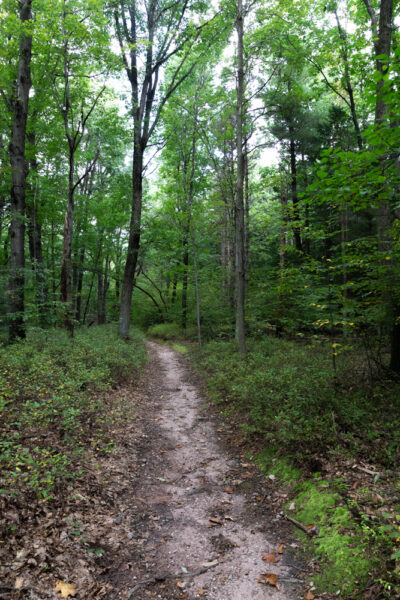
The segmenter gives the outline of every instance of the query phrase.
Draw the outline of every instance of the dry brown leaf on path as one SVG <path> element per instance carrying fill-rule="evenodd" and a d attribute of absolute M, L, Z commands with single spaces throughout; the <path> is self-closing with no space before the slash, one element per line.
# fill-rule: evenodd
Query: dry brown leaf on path
<path fill-rule="evenodd" d="M 284 546 L 283 544 L 280 544 L 277 551 L 279 555 L 280 554 L 283 554 Z"/>
<path fill-rule="evenodd" d="M 201 596 L 205 595 L 204 594 L 204 590 L 203 589 L 199 589 L 198 591 L 198 595 Z"/>
<path fill-rule="evenodd" d="M 75 596 L 77 592 L 76 588 L 74 584 L 69 584 L 60 580 L 56 581 L 55 590 L 61 594 L 61 598 L 68 598 L 71 596 Z"/>
<path fill-rule="evenodd" d="M 280 557 L 278 557 L 273 553 L 267 553 L 269 554 L 265 554 L 262 556 L 262 560 L 268 563 L 276 563 L 280 561 Z"/>
<path fill-rule="evenodd" d="M 223 521 L 221 519 L 215 518 L 209 518 L 209 521 L 212 523 L 220 525 L 223 525 Z"/>
<path fill-rule="evenodd" d="M 14 584 L 14 588 L 17 590 L 19 590 L 23 588 L 24 586 L 24 578 L 22 577 L 17 577 Z"/>
<path fill-rule="evenodd" d="M 305 594 L 304 599 L 305 600 L 314 600 L 315 598 L 314 594 L 310 591 L 309 591 Z"/>
<path fill-rule="evenodd" d="M 280 587 L 278 583 L 278 577 L 276 574 L 270 573 L 264 573 L 266 574 L 261 574 L 261 577 L 270 585 L 274 587 L 278 590 L 280 589 Z"/>
<path fill-rule="evenodd" d="M 233 490 L 234 491 L 232 487 L 225 487 L 223 491 L 228 494 L 233 494 Z"/>

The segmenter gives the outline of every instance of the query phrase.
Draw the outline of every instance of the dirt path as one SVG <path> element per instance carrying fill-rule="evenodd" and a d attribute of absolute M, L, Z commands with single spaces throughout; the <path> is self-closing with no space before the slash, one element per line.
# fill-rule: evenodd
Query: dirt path
<path fill-rule="evenodd" d="M 241 482 L 238 478 L 247 465 L 226 455 L 218 439 L 218 432 L 213 424 L 205 418 L 201 399 L 181 359 L 171 348 L 150 342 L 149 347 L 151 362 L 147 406 L 144 417 L 146 427 L 142 435 L 138 458 L 140 473 L 134 493 L 135 503 L 132 507 L 132 533 L 140 547 L 140 565 L 135 564 L 130 570 L 111 571 L 110 575 L 115 591 L 108 598 L 155 598 L 168 599 L 205 597 L 211 600 L 245 600 L 250 599 L 293 600 L 304 597 L 304 584 L 296 578 L 297 570 L 285 563 L 291 557 L 284 552 L 278 564 L 266 564 L 262 559 L 263 554 L 276 552 L 282 539 L 268 540 L 263 531 L 263 523 L 252 520 L 249 514 L 249 498 L 238 492 Z M 279 588 L 259 581 L 262 573 L 276 574 Z"/>

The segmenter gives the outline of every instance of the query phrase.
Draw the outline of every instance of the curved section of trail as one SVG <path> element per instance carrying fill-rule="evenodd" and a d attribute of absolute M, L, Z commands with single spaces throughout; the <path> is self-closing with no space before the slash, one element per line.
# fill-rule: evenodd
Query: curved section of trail
<path fill-rule="evenodd" d="M 142 575 L 134 577 L 118 598 L 207 598 L 213 600 L 294 600 L 304 596 L 303 582 L 297 580 L 292 568 L 285 565 L 285 556 L 279 558 L 277 552 L 281 540 L 269 540 L 260 529 L 259 524 L 249 518 L 246 496 L 237 491 L 239 459 L 227 456 L 218 439 L 218 432 L 213 423 L 205 419 L 202 400 L 195 386 L 190 383 L 189 374 L 181 358 L 170 347 L 149 342 L 149 350 L 151 359 L 148 398 L 148 424 L 139 456 L 141 473 L 135 493 L 137 517 L 134 524 L 135 533 L 141 546 L 145 569 Z M 275 553 L 278 563 L 267 563 L 262 560 L 262 555 Z"/>

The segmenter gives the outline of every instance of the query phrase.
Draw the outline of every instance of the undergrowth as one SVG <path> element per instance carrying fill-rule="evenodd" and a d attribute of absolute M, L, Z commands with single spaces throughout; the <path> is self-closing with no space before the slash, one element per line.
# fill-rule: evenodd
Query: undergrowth
<path fill-rule="evenodd" d="M 77 330 L 75 337 L 71 340 L 63 330 L 35 330 L 30 332 L 26 340 L 0 349 L 0 493 L 7 497 L 12 497 L 21 493 L 46 501 L 59 491 L 79 473 L 80 461 L 84 454 L 85 448 L 89 446 L 100 452 L 107 452 L 113 449 L 113 441 L 107 433 L 108 415 L 100 393 L 108 388 L 125 380 L 138 376 L 140 368 L 145 360 L 145 349 L 143 337 L 135 331 L 129 342 L 118 338 L 112 325 Z"/>
<path fill-rule="evenodd" d="M 242 426 L 245 431 L 259 435 L 280 453 L 289 454 L 295 462 L 302 464 L 317 454 L 328 452 L 339 445 L 348 453 L 376 461 L 388 468 L 397 464 L 400 456 L 400 406 L 398 401 L 400 385 L 395 383 L 384 386 L 377 383 L 373 389 L 353 368 L 358 363 L 357 352 L 349 350 L 337 358 L 337 373 L 333 374 L 330 344 L 296 342 L 272 337 L 264 340 L 248 340 L 249 352 L 245 360 L 240 360 L 234 342 L 213 342 L 208 344 L 194 357 L 200 368 L 207 373 L 207 387 L 213 401 L 234 410 L 242 412 L 243 418 Z"/>
<path fill-rule="evenodd" d="M 397 491 L 389 481 L 385 483 L 385 491 L 380 490 L 378 481 L 369 476 L 367 492 L 371 498 L 365 497 L 352 473 L 346 480 L 333 477 L 336 467 L 327 467 L 330 475 L 324 477 L 320 472 L 323 466 L 336 464 L 345 470 L 363 459 L 376 464 L 379 470 L 391 469 L 398 464 L 400 441 L 399 383 L 386 381 L 385 386 L 377 380 L 373 386 L 364 371 L 360 353 L 349 347 L 336 356 L 336 372 L 332 370 L 332 343 L 293 341 L 270 337 L 263 340 L 249 340 L 246 360 L 240 359 L 234 342 L 211 342 L 200 351 L 192 353 L 192 358 L 204 380 L 211 400 L 217 405 L 223 419 L 234 420 L 258 449 L 257 463 L 277 485 L 284 486 L 290 499 L 285 510 L 306 526 L 318 527 L 318 534 L 312 543 L 315 566 L 314 581 L 317 590 L 352 599 L 364 597 L 365 587 L 381 598 L 392 598 L 399 584 L 400 563 L 399 508 L 395 499 L 388 504 L 383 496 Z M 305 534 L 301 534 L 305 545 L 309 541 Z"/>

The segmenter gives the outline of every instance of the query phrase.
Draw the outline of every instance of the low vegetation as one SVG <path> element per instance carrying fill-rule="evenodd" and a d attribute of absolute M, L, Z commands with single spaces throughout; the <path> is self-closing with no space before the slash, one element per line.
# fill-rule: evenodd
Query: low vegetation
<path fill-rule="evenodd" d="M 110 407 L 104 405 L 100 392 L 131 377 L 137 377 L 145 358 L 144 342 L 140 334 L 135 333 L 130 342 L 118 340 L 113 325 L 78 330 L 74 339 L 69 338 L 65 332 L 60 330 L 43 331 L 37 330 L 31 331 L 27 339 L 6 348 L 0 348 L 0 454 L 1 466 L 0 489 L 2 496 L 9 500 L 20 494 L 45 501 L 65 490 L 65 485 L 71 482 L 80 471 L 85 450 L 88 446 L 100 452 L 109 452 L 113 447 L 113 441 L 107 433 L 107 427 L 111 418 Z"/>
<path fill-rule="evenodd" d="M 285 513 L 306 526 L 317 528 L 319 534 L 312 538 L 310 549 L 316 558 L 314 583 L 318 591 L 328 591 L 346 598 L 392 598 L 399 584 L 398 563 L 399 556 L 400 482 L 394 469 L 398 462 L 399 433 L 396 424 L 400 417 L 398 402 L 399 383 L 386 380 L 384 385 L 377 379 L 374 385 L 359 348 L 349 348 L 336 356 L 335 371 L 332 367 L 332 342 L 328 340 L 288 340 L 270 337 L 263 340 L 249 340 L 249 351 L 245 361 L 240 359 L 233 342 L 212 342 L 192 357 L 204 378 L 209 395 L 218 408 L 222 418 L 234 422 L 243 430 L 250 444 L 250 453 L 262 469 L 278 486 L 286 488 L 290 499 L 282 506 Z M 304 543 L 308 542 L 308 536 L 300 531 Z M 366 589 L 372 590 L 373 596 L 364 595 Z"/>

